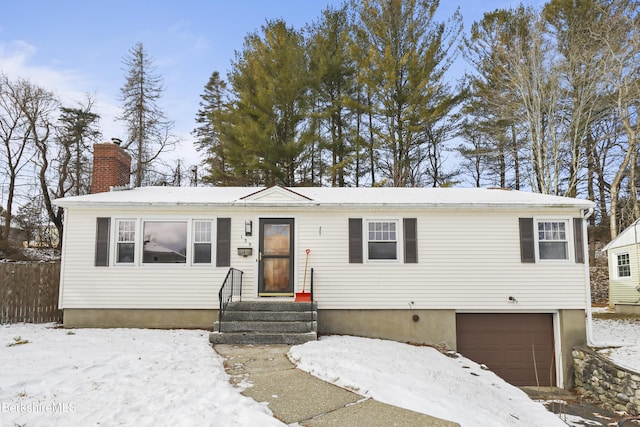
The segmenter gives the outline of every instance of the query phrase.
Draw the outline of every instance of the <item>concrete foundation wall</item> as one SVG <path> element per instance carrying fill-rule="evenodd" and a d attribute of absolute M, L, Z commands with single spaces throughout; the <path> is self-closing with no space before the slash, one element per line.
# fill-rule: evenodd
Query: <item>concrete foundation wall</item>
<path fill-rule="evenodd" d="M 393 340 L 418 344 L 427 344 L 455 350 L 456 338 L 456 329 L 455 310 L 318 310 L 318 333 L 323 334 L 340 334 Z"/>
<path fill-rule="evenodd" d="M 456 310 L 318 310 L 318 334 L 350 335 L 391 340 L 410 343 L 431 345 L 444 349 L 456 350 Z M 64 309 L 64 326 L 68 328 L 93 327 L 101 328 L 114 327 L 166 328 L 194 328 L 211 330 L 218 316 L 218 310 L 120 309 Z M 559 310 L 557 329 L 562 350 L 561 361 L 563 382 L 562 387 L 570 389 L 574 384 L 572 348 L 586 345 L 586 335 L 585 314 L 583 310 Z"/>
<path fill-rule="evenodd" d="M 561 310 L 559 313 L 559 329 L 561 348 L 562 352 L 561 359 L 563 376 L 564 380 L 561 386 L 566 389 L 572 389 L 575 384 L 574 365 L 573 358 L 571 352 L 574 347 L 586 345 L 586 323 L 584 310 Z"/>
<path fill-rule="evenodd" d="M 211 330 L 218 317 L 218 310 L 142 309 L 64 309 L 63 324 L 65 328 L 83 328 L 87 327 L 102 328 L 155 328 L 176 329 L 180 328 L 191 329 L 204 329 Z"/>
<path fill-rule="evenodd" d="M 615 304 L 615 312 L 619 314 L 632 315 L 640 315 L 640 304 Z"/>

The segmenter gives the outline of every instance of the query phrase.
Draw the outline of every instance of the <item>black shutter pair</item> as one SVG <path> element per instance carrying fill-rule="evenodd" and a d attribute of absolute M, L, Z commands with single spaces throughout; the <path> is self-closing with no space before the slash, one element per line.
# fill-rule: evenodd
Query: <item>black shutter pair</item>
<path fill-rule="evenodd" d="M 521 263 L 535 263 L 535 239 L 534 235 L 533 218 L 519 218 L 520 241 Z M 584 242 L 582 218 L 573 218 L 574 253 L 576 263 L 584 263 Z"/>
<path fill-rule="evenodd" d="M 216 265 L 217 267 L 226 267 L 230 266 L 231 241 L 231 218 L 217 218 Z M 100 217 L 96 219 L 96 234 L 95 257 L 94 266 L 109 266 L 110 222 L 111 224 L 111 218 Z"/>
<path fill-rule="evenodd" d="M 363 227 L 361 218 L 349 218 L 349 263 L 363 263 Z M 403 231 L 404 263 L 417 263 L 417 218 L 403 218 Z"/>

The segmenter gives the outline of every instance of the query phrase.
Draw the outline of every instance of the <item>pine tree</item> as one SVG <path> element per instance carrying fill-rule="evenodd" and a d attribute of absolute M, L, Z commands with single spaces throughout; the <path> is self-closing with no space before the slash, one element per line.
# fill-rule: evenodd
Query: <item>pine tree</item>
<path fill-rule="evenodd" d="M 203 153 L 206 169 L 203 177 L 203 181 L 208 183 L 219 184 L 223 183 L 227 173 L 227 169 L 224 151 L 221 140 L 221 117 L 227 107 L 226 90 L 226 84 L 220 77 L 218 72 L 214 71 L 211 76 L 205 87 L 204 92 L 201 96 L 200 108 L 197 113 L 196 120 L 198 127 L 192 132 L 196 139 L 195 143 L 197 150 Z"/>
<path fill-rule="evenodd" d="M 349 100 L 356 97 L 355 63 L 350 52 L 351 28 L 346 5 L 339 9 L 329 8 L 323 11 L 321 19 L 307 28 L 309 34 L 308 45 L 313 96 L 316 110 L 313 116 L 319 123 L 320 131 L 318 137 L 327 140 L 325 145 L 330 157 L 329 178 L 331 186 L 345 186 L 354 160 L 354 146 L 349 142 L 351 114 L 348 108 Z"/>
<path fill-rule="evenodd" d="M 238 54 L 229 79 L 235 99 L 222 120 L 224 154 L 236 183 L 256 185 L 297 185 L 305 180 L 300 173 L 300 166 L 304 161 L 305 146 L 301 137 L 307 112 L 309 83 L 306 57 L 301 34 L 286 25 L 284 21 L 276 20 L 267 23 L 262 29 L 262 34 L 253 33 L 246 37 L 243 51 Z"/>
<path fill-rule="evenodd" d="M 366 0 L 352 3 L 358 17 L 357 24 L 369 47 L 364 62 L 358 65 L 363 72 L 362 82 L 371 89 L 374 99 L 376 121 L 381 125 L 377 133 L 383 153 L 379 166 L 392 186 L 416 186 L 428 183 L 434 186 L 442 184 L 452 178 L 443 169 L 442 144 L 451 137 L 452 128 L 448 117 L 460 100 L 444 80 L 445 73 L 450 67 L 454 59 L 454 50 L 462 27 L 460 15 L 457 11 L 447 24 L 435 20 L 434 16 L 439 4 L 437 0 Z"/>
<path fill-rule="evenodd" d="M 86 194 L 90 186 L 90 170 L 89 165 L 90 143 L 95 141 L 102 135 L 97 125 L 100 116 L 92 111 L 93 99 L 88 99 L 86 104 L 79 108 L 67 107 L 60 107 L 59 125 L 56 140 L 59 150 L 57 162 L 58 176 L 58 185 L 55 193 L 55 197 L 63 197 L 68 194 L 77 195 Z"/>
<path fill-rule="evenodd" d="M 481 21 L 473 23 L 469 37 L 464 40 L 464 58 L 476 69 L 474 74 L 467 76 L 469 92 L 462 112 L 475 126 L 475 132 L 480 133 L 482 138 L 486 140 L 491 149 L 487 151 L 483 162 L 488 165 L 484 179 L 492 180 L 492 185 L 499 187 L 521 189 L 521 170 L 523 163 L 520 153 L 520 133 L 518 129 L 522 127 L 522 103 L 508 82 L 506 69 L 509 65 L 508 54 L 516 49 L 514 43 L 527 43 L 528 19 L 530 11 L 521 6 L 516 10 L 498 10 L 484 14 Z"/>

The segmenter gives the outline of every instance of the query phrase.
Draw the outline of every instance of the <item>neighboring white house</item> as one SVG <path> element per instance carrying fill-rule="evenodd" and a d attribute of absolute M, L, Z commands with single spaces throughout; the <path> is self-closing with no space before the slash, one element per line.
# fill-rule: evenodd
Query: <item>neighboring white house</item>
<path fill-rule="evenodd" d="M 602 250 L 607 251 L 609 274 L 609 302 L 610 306 L 615 306 L 616 311 L 640 313 L 640 252 L 638 248 L 640 243 L 640 219 L 636 221 L 619 234 L 618 236 L 606 245 Z"/>
<path fill-rule="evenodd" d="M 64 310 L 64 326 L 190 327 L 211 328 L 218 312 L 218 291 L 230 267 L 243 271 L 242 300 L 293 299 L 293 293 L 309 286 L 309 269 L 314 268 L 314 298 L 318 305 L 318 333 L 350 334 L 446 347 L 478 359 L 490 358 L 505 376 L 518 376 L 526 369 L 528 377 L 513 382 L 546 384 L 569 386 L 571 379 L 571 347 L 585 344 L 585 309 L 589 299 L 584 217 L 593 206 L 591 201 L 496 189 L 409 188 L 275 188 L 216 187 L 201 188 L 146 187 L 59 199 L 54 202 L 66 210 L 60 288 L 60 308 Z"/>

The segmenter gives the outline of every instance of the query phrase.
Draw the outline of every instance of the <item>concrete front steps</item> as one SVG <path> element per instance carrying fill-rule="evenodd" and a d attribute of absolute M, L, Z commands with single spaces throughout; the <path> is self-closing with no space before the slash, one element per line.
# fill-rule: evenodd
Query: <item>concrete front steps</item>
<path fill-rule="evenodd" d="M 214 325 L 214 331 L 210 335 L 209 339 L 212 344 L 284 344 L 292 345 L 299 344 L 317 339 L 317 303 L 285 301 L 246 301 L 242 302 L 231 302 L 227 307 L 222 322 L 216 321 Z"/>

